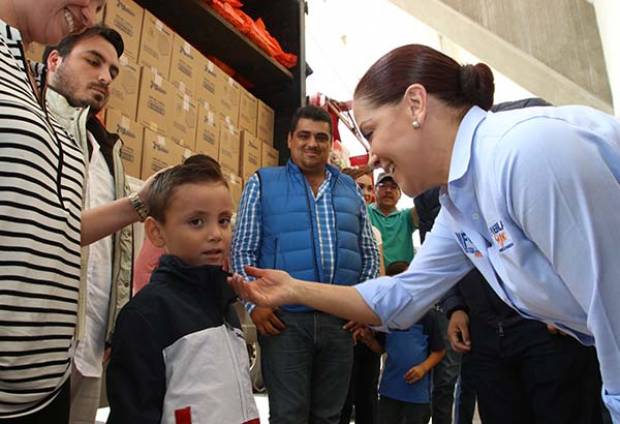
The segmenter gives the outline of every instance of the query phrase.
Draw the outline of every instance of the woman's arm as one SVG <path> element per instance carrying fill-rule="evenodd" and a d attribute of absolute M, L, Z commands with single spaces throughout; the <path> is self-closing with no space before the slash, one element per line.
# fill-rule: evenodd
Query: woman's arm
<path fill-rule="evenodd" d="M 373 325 L 380 325 L 380 319 L 368 306 L 359 293 L 354 287 L 303 281 L 292 278 L 287 272 L 275 270 L 265 270 L 252 267 L 246 267 L 247 274 L 258 279 L 247 284 L 239 274 L 229 280 L 238 294 L 244 299 L 261 306 L 277 307 L 283 304 L 304 304 L 310 307 L 330 314 L 361 323 Z"/>

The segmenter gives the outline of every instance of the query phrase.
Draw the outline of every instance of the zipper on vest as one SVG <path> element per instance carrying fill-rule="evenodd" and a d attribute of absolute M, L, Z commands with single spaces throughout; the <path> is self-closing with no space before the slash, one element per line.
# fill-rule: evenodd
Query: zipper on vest
<path fill-rule="evenodd" d="M 317 281 L 322 282 L 320 276 L 321 275 L 319 266 L 322 266 L 319 260 L 319 256 L 317 255 L 315 241 L 316 240 L 314 232 L 314 224 L 318 225 L 312 215 L 312 208 L 309 199 L 308 184 L 304 176 L 302 175 L 306 197 L 306 201 L 308 209 L 308 213 L 310 214 L 310 221 L 311 241 L 314 257 L 315 267 L 315 271 L 317 275 Z"/>
<path fill-rule="evenodd" d="M 336 277 L 337 269 L 339 268 L 338 264 L 339 260 L 339 255 L 338 253 L 340 249 L 339 242 L 338 216 L 338 214 L 334 202 L 335 187 L 339 180 L 339 176 L 335 176 L 335 181 L 331 188 L 331 203 L 332 209 L 334 216 L 334 242 L 335 240 L 334 249 L 334 254 L 333 273 L 331 277 L 330 283 L 336 283 Z"/>

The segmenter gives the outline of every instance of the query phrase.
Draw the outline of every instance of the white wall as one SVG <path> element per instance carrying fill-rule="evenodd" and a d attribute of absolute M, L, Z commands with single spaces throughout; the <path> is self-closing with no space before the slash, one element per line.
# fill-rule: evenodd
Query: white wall
<path fill-rule="evenodd" d="M 588 0 L 594 5 L 596 13 L 604 54 L 607 67 L 607 71 L 612 93 L 615 115 L 620 117 L 620 49 L 617 44 L 620 39 L 620 25 L 617 24 L 620 20 L 620 0 Z"/>

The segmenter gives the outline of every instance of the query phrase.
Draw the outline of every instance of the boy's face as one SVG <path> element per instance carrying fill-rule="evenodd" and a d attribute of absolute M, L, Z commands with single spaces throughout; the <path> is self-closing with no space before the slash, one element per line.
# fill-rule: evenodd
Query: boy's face
<path fill-rule="evenodd" d="M 165 223 L 158 222 L 151 218 L 147 228 L 147 233 L 152 242 L 159 247 L 164 247 L 167 253 L 178 257 L 188 264 L 193 266 L 210 265 L 224 266 L 227 258 L 231 235 L 231 221 L 233 213 L 233 205 L 230 192 L 223 184 L 206 182 L 181 185 L 174 190 L 165 215 Z"/>

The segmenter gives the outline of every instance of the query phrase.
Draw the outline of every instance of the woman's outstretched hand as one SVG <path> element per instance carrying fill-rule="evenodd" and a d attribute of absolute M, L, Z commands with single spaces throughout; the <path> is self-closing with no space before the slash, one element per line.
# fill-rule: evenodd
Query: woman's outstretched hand
<path fill-rule="evenodd" d="M 248 283 L 241 275 L 235 274 L 227 280 L 240 298 L 259 306 L 273 307 L 277 307 L 284 304 L 291 304 L 298 303 L 297 294 L 297 288 L 300 284 L 287 273 L 283 271 L 268 269 L 262 269 L 248 266 L 244 268 L 248 275 L 257 279 Z"/>

